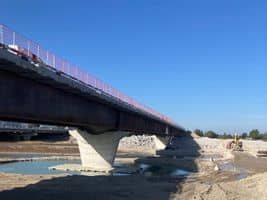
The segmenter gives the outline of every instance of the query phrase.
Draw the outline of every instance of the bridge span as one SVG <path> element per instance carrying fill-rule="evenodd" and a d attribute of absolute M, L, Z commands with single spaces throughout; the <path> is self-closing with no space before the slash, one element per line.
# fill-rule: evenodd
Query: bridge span
<path fill-rule="evenodd" d="M 55 125 L 61 125 L 70 127 L 70 134 L 77 138 L 81 157 L 82 165 L 91 169 L 104 170 L 111 170 L 119 141 L 122 137 L 134 134 L 147 134 L 156 135 L 160 137 L 168 137 L 183 134 L 185 130 L 167 117 L 159 113 L 129 97 L 105 83 L 88 74 L 83 72 L 73 65 L 57 57 L 53 54 L 39 45 L 27 39 L 21 35 L 0 24 L 0 93 L 1 97 L 0 104 L 0 120 L 8 120 L 24 122 L 39 123 Z"/>

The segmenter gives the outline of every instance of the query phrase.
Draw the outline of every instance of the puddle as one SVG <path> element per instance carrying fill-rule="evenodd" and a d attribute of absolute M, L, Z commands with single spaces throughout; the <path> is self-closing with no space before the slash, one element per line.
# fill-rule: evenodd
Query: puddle
<path fill-rule="evenodd" d="M 199 157 L 195 159 L 198 160 L 214 160 L 214 161 L 219 159 L 223 157 L 222 156 L 217 154 L 204 154 L 206 155 L 202 155 Z"/>
<path fill-rule="evenodd" d="M 182 158 L 186 159 L 197 160 L 212 161 L 211 160 L 215 161 L 221 158 L 222 158 L 222 156 L 217 154 L 206 154 L 196 157 L 188 156 Z"/>
<path fill-rule="evenodd" d="M 141 163 L 132 163 L 114 162 L 114 170 L 109 174 L 101 174 L 93 172 L 86 173 L 78 171 L 69 171 L 53 170 L 49 170 L 49 167 L 65 164 L 81 164 L 79 160 L 41 160 L 39 161 L 35 161 L 19 162 L 0 164 L 0 172 L 14 173 L 27 174 L 35 174 L 33 175 L 42 174 L 44 175 L 49 174 L 59 174 L 66 173 L 72 175 L 84 175 L 91 176 L 100 175 L 123 176 L 127 176 L 135 174 L 142 174 L 148 176 L 186 176 L 192 174 L 193 172 L 188 171 L 176 168 L 172 166 L 163 166 L 153 165 Z M 239 173 L 236 177 L 237 180 L 244 179 L 250 175 L 249 168 L 237 166 L 234 161 L 234 163 L 227 163 L 220 166 L 221 170 L 226 171 L 233 171 Z M 59 154 L 0 154 L 1 157 L 10 158 L 25 158 L 40 157 L 59 156 L 63 156 Z M 222 156 L 214 154 L 204 155 L 194 159 L 205 160 L 215 160 L 220 158 Z M 190 157 L 187 158 L 190 159 Z"/>
<path fill-rule="evenodd" d="M 176 175 L 174 176 L 180 175 L 178 176 L 183 176 L 188 175 L 193 173 L 188 171 L 178 169 L 176 170 L 172 173 L 170 174 L 172 175 Z"/>
<path fill-rule="evenodd" d="M 24 154 L 1 154 L 0 152 L 0 158 L 14 158 L 12 159 L 21 158 L 29 158 L 42 157 L 46 157 L 61 156 L 75 156 L 72 154 L 37 154 L 39 153 L 30 154 L 24 153 L 26 154 L 22 153 Z"/>
<path fill-rule="evenodd" d="M 41 160 L 37 161 L 16 162 L 10 163 L 0 164 L 0 172 L 25 174 L 32 175 L 42 174 L 43 175 L 60 174 L 64 173 L 72 175 L 84 175 L 91 176 L 100 175 L 123 176 L 127 176 L 135 174 L 143 174 L 149 176 L 159 176 L 163 175 L 176 176 L 185 176 L 191 173 L 191 172 L 171 167 L 166 167 L 156 166 L 145 164 L 130 164 L 118 163 L 118 162 L 114 164 L 114 171 L 109 174 L 101 174 L 93 172 L 88 172 L 73 171 L 49 170 L 49 168 L 59 165 L 68 164 L 76 164 L 80 165 L 81 163 L 80 161 L 66 160 L 52 160 L 54 161 L 46 160 Z M 45 156 L 47 155 L 42 155 Z"/>
<path fill-rule="evenodd" d="M 56 165 L 67 164 L 80 164 L 80 161 L 71 161 L 61 160 L 58 160 L 54 161 L 37 161 L 29 162 L 31 161 L 23 162 L 18 162 L 2 164 L 0 166 L 0 172 L 12 173 L 29 174 L 33 175 L 40 174 L 46 175 L 49 174 L 59 174 L 66 173 L 76 175 L 80 174 L 80 172 L 64 172 L 60 171 L 50 170 L 48 168 Z"/>
<path fill-rule="evenodd" d="M 248 169 L 244 168 L 246 167 L 241 167 L 233 165 L 233 164 L 228 163 L 221 166 L 221 168 L 222 170 L 227 171 L 232 171 L 240 173 L 236 176 L 236 180 L 240 180 L 245 178 L 249 176 L 250 174 L 248 173 Z"/>
<path fill-rule="evenodd" d="M 144 171 L 149 170 L 147 169 L 151 166 L 147 164 L 142 164 L 142 162 L 139 166 L 139 168 L 141 172 L 146 172 Z"/>
<path fill-rule="evenodd" d="M 35 175 L 40 174 L 46 175 L 55 174 L 61 174 L 63 173 L 73 175 L 84 175 L 91 176 L 100 175 L 123 176 L 127 176 L 136 174 L 140 174 L 148 176 L 186 176 L 194 172 L 192 172 L 183 170 L 173 166 L 160 166 L 152 164 L 136 163 L 131 163 L 126 158 L 127 162 L 120 161 L 116 161 L 114 164 L 114 170 L 109 174 L 102 174 L 91 172 L 87 173 L 78 171 L 74 171 L 68 170 L 69 171 L 58 170 L 54 170 L 48 169 L 55 166 L 67 164 L 74 164 L 79 165 L 81 164 L 80 160 L 42 160 L 30 161 L 18 162 L 6 163 L 0 164 L 0 172 L 12 173 L 29 174 Z M 62 156 L 62 154 L 40 154 L 36 153 L 28 154 L 1 154 L 0 152 L 0 157 L 5 158 L 12 158 L 16 159 L 21 158 L 38 158 L 56 156 Z M 203 159 L 208 159 L 212 156 L 212 158 L 216 158 L 216 155 L 208 155 L 200 158 Z M 127 158 L 126 156 L 123 157 Z"/>
<path fill-rule="evenodd" d="M 127 173 L 112 173 L 112 176 L 128 176 L 133 174 Z"/>
<path fill-rule="evenodd" d="M 235 178 L 238 180 L 240 180 L 248 177 L 250 174 L 246 173 L 242 173 L 240 174 Z"/>
<path fill-rule="evenodd" d="M 169 167 L 163 166 L 165 167 L 160 166 L 156 166 L 145 164 L 140 164 L 140 173 L 151 176 L 160 176 L 164 175 L 171 176 L 184 176 L 194 173 L 189 171 L 178 169 L 173 167 Z"/>
<path fill-rule="evenodd" d="M 118 175 L 116 174 L 122 175 L 141 174 L 143 174 L 147 176 L 159 176 L 163 175 L 172 176 L 184 176 L 194 173 L 189 171 L 178 169 L 172 166 L 164 166 L 145 164 L 143 163 L 127 164 L 117 162 L 117 163 L 114 164 L 115 170 L 114 168 L 115 173 L 112 174 Z"/>
<path fill-rule="evenodd" d="M 241 172 L 246 171 L 246 168 L 242 167 L 238 167 L 232 164 L 225 164 L 221 166 L 221 169 L 224 170 L 228 171 Z"/>

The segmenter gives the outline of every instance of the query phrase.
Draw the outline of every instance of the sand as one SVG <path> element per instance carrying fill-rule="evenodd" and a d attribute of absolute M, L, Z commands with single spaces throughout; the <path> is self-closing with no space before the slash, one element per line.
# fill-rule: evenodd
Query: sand
<path fill-rule="evenodd" d="M 239 181 L 220 181 L 209 182 L 207 177 L 201 180 L 186 180 L 182 178 L 159 177 L 133 176 L 114 177 L 110 176 L 68 176 L 64 175 L 56 176 L 40 176 L 5 174 L 0 174 L 0 199 L 6 199 L 10 200 L 17 199 L 42 199 L 57 200 L 62 199 L 66 200 L 73 199 L 130 199 L 138 200 L 145 199 L 201 199 L 214 200 L 218 199 L 222 200 L 226 199 L 247 200 L 251 199 L 260 200 L 266 200 L 267 194 L 266 188 L 267 184 L 267 173 L 261 173 Z M 224 176 L 218 174 L 215 176 Z"/>
<path fill-rule="evenodd" d="M 178 145 L 178 153 L 202 155 L 203 153 L 210 154 L 219 153 L 222 159 L 215 161 L 199 161 L 170 156 L 159 158 L 144 158 L 150 154 L 144 153 L 144 155 L 137 154 L 139 145 L 141 149 L 146 149 L 146 145 L 141 145 L 135 142 L 124 141 L 123 148 L 123 153 L 120 152 L 117 160 L 122 160 L 129 155 L 132 156 L 130 160 L 151 162 L 153 164 L 159 164 L 164 168 L 169 165 L 195 169 L 196 173 L 185 176 L 170 176 L 166 175 L 158 176 L 152 176 L 148 174 L 138 174 L 127 176 L 70 176 L 66 174 L 54 175 L 26 175 L 18 174 L 0 173 L 0 200 L 27 199 L 45 200 L 96 199 L 131 199 L 135 200 L 162 199 L 198 199 L 217 200 L 215 199 L 227 200 L 234 199 L 239 200 L 248 199 L 267 200 L 267 158 L 259 158 L 253 157 L 254 150 L 253 145 L 257 147 L 257 141 L 249 141 L 244 153 L 233 154 L 228 150 L 225 149 L 226 140 L 211 139 L 203 138 L 186 139 L 180 138 Z M 0 152 L 7 153 L 17 152 L 40 153 L 75 154 L 79 153 L 76 143 L 65 141 L 63 143 L 59 142 L 21 142 L 1 143 L 0 148 Z M 251 176 L 241 180 L 236 179 L 239 173 L 234 171 L 228 171 L 214 170 L 214 166 L 221 162 L 229 161 L 241 166 L 245 166 L 251 170 Z M 257 148 L 264 149 L 266 144 L 262 142 Z M 146 142 L 151 140 L 145 140 L 141 138 L 142 144 L 152 145 Z M 125 144 L 129 145 L 128 150 Z"/>

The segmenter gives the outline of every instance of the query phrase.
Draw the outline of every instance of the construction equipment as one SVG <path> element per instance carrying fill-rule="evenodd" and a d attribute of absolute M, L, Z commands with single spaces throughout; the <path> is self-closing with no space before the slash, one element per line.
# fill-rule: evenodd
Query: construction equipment
<path fill-rule="evenodd" d="M 234 151 L 243 151 L 243 145 L 241 141 L 239 141 L 239 138 L 237 134 L 235 134 L 235 136 L 234 140 L 229 142 L 226 147 L 228 149 L 232 149 Z"/>

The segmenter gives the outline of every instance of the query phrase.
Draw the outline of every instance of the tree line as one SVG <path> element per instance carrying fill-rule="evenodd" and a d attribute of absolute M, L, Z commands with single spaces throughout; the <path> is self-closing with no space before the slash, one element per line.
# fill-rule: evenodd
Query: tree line
<path fill-rule="evenodd" d="M 227 133 L 222 134 L 218 134 L 214 131 L 210 130 L 205 132 L 199 129 L 195 129 L 194 132 L 196 134 L 201 137 L 217 138 L 224 139 L 233 139 L 235 135 Z M 238 136 L 243 139 L 245 139 L 250 138 L 254 140 L 258 140 L 260 139 L 266 141 L 267 141 L 267 133 L 259 133 L 261 132 L 257 129 L 253 129 L 248 133 L 245 132 Z"/>

